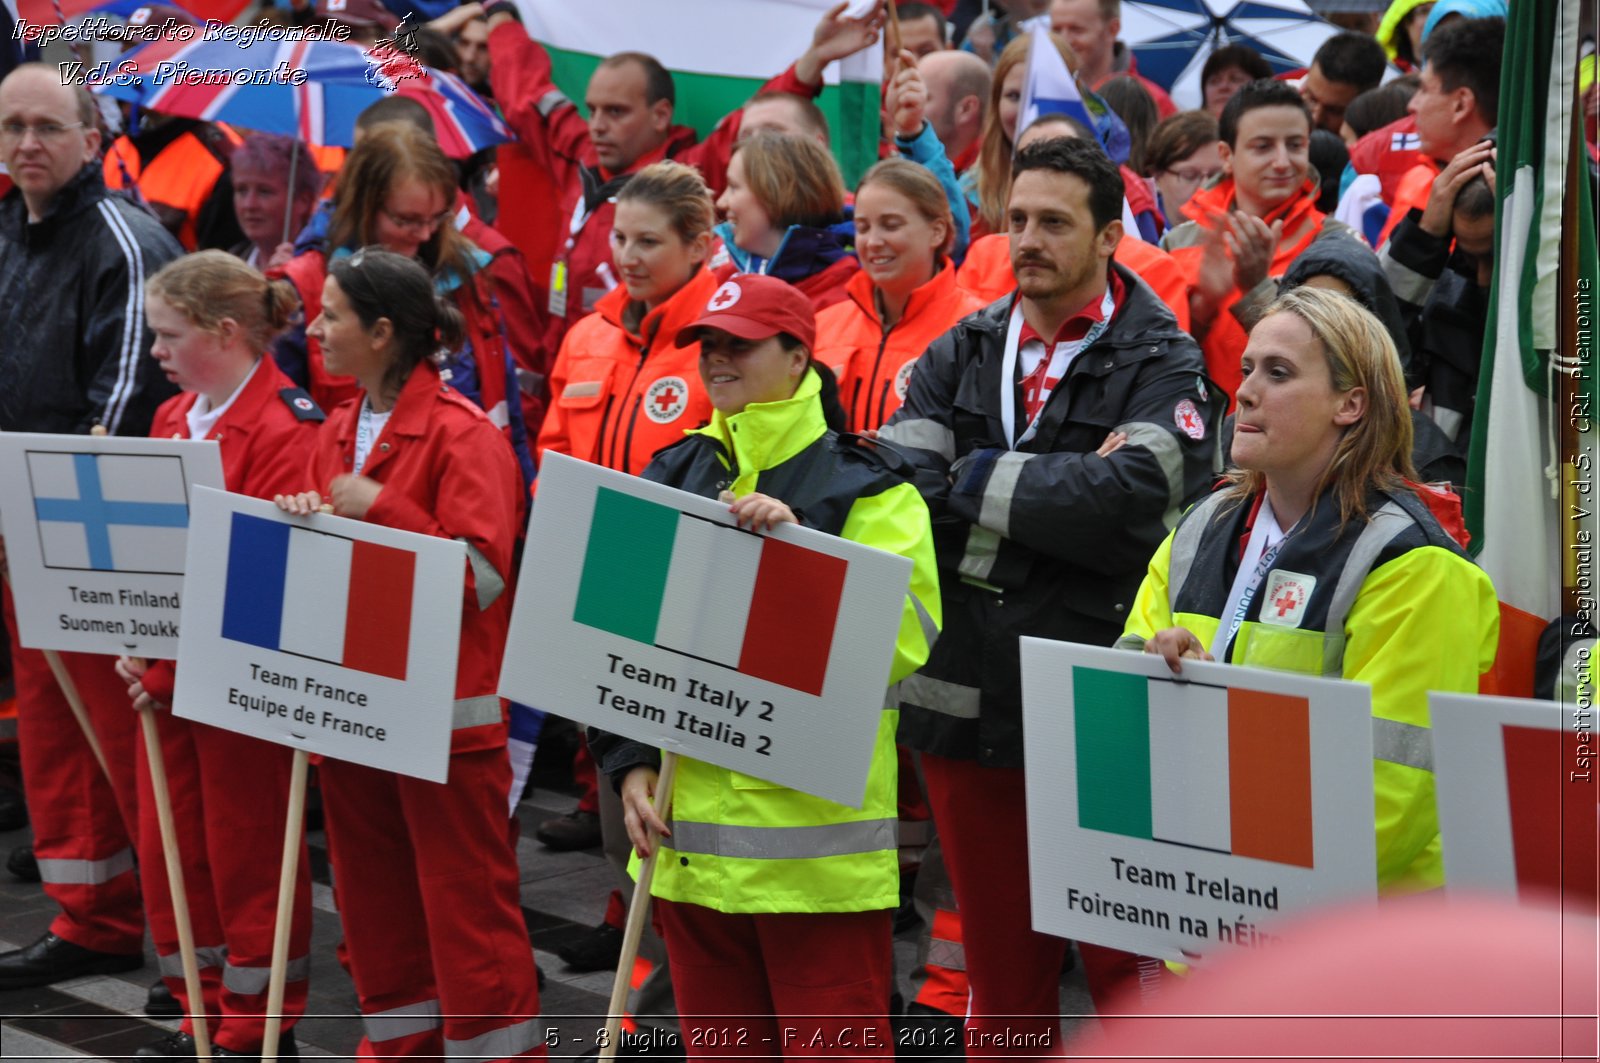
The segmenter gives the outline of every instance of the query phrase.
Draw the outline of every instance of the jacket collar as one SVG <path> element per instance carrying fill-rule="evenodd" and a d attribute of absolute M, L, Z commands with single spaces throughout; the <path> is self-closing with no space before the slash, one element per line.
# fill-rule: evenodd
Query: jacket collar
<path fill-rule="evenodd" d="M 957 288 L 956 271 L 948 261 L 942 261 L 933 277 L 913 291 L 902 315 L 901 322 L 911 321 L 931 308 L 944 308 L 954 301 Z M 849 297 L 868 317 L 882 328 L 883 322 L 875 297 L 875 286 L 864 269 L 852 275 L 845 287 Z"/>
<path fill-rule="evenodd" d="M 20 188 L 13 188 L 0 203 L 0 235 L 24 245 L 29 239 L 49 235 L 66 219 L 91 206 L 108 195 L 98 162 L 87 165 L 61 188 L 51 202 L 44 216 L 36 224 L 28 221 L 28 209 Z"/>
<path fill-rule="evenodd" d="M 1210 229 L 1212 216 L 1225 213 L 1235 206 L 1235 182 L 1231 176 L 1225 177 L 1214 185 L 1196 192 L 1180 211 L 1203 228 Z M 1315 206 L 1318 184 L 1309 177 L 1291 198 L 1271 211 L 1261 219 L 1269 225 L 1282 219 L 1284 234 L 1292 234 L 1308 219 L 1319 222 L 1323 215 Z"/>
<path fill-rule="evenodd" d="M 741 474 L 770 469 L 794 457 L 826 433 L 827 427 L 819 398 L 821 389 L 820 376 L 813 370 L 807 370 L 793 396 L 777 402 L 752 404 L 731 417 L 714 410 L 710 423 L 689 433 L 707 437 L 717 442 L 732 456 Z"/>
<path fill-rule="evenodd" d="M 791 283 L 797 283 L 823 271 L 837 262 L 854 254 L 854 224 L 847 206 L 845 220 L 823 228 L 794 225 L 787 228 L 775 254 L 769 259 L 764 259 L 736 246 L 732 225 L 726 222 L 720 223 L 715 230 L 738 272 L 769 275 Z"/>
<path fill-rule="evenodd" d="M 396 436 L 414 438 L 426 436 L 434 407 L 433 399 L 442 397 L 450 391 L 431 362 L 425 360 L 414 369 L 402 387 L 390 417 L 379 436 L 380 441 Z M 364 395 L 349 407 L 350 414 L 341 421 L 338 432 L 338 443 L 343 452 L 350 453 L 354 445 L 360 406 L 366 400 Z M 382 464 L 390 452 L 375 447 L 362 473 L 371 477 L 374 469 Z"/>
<path fill-rule="evenodd" d="M 703 266 L 683 287 L 644 316 L 637 331 L 630 331 L 623 321 L 630 301 L 626 286 L 620 284 L 598 300 L 594 308 L 603 319 L 623 332 L 633 346 L 641 348 L 655 347 L 658 340 L 670 345 L 674 344 L 677 332 L 699 318 L 718 285 L 715 276 Z"/>

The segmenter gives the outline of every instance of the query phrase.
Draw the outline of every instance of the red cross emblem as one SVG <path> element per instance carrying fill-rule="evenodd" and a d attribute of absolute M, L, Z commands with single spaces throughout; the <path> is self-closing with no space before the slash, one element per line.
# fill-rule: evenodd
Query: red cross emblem
<path fill-rule="evenodd" d="M 1290 588 L 1286 586 L 1278 597 L 1271 603 L 1277 607 L 1277 616 L 1282 617 L 1298 604 L 1298 600 Z"/>
<path fill-rule="evenodd" d="M 687 382 L 680 376 L 668 376 L 657 379 L 645 391 L 642 401 L 642 410 L 653 423 L 668 424 L 678 419 L 687 410 L 689 390 Z"/>
<path fill-rule="evenodd" d="M 742 294 L 741 290 L 735 282 L 729 280 L 719 288 L 707 304 L 708 311 L 720 311 L 730 308 L 738 302 Z"/>

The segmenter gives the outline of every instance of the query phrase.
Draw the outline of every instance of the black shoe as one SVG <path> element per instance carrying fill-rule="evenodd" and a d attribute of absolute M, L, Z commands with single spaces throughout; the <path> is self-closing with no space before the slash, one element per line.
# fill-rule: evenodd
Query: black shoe
<path fill-rule="evenodd" d="M 570 944 L 556 948 L 555 953 L 575 972 L 586 972 L 615 969 L 619 961 L 624 937 L 624 930 L 603 923 L 589 931 L 580 939 Z"/>
<path fill-rule="evenodd" d="M 144 1011 L 147 1016 L 160 1019 L 180 1018 L 184 1014 L 183 1009 L 163 980 L 158 980 L 150 986 Z"/>
<path fill-rule="evenodd" d="M 179 1031 L 168 1034 L 156 1041 L 141 1047 L 134 1052 L 133 1058 L 143 1060 L 193 1060 L 197 1054 L 195 1038 L 190 1034 Z"/>
<path fill-rule="evenodd" d="M 127 954 L 106 953 L 81 947 L 48 932 L 29 946 L 0 954 L 0 989 L 12 989 L 45 985 L 90 974 L 120 973 L 140 969 L 145 962 L 141 953 Z"/>
<path fill-rule="evenodd" d="M 7 871 L 18 880 L 26 882 L 39 882 L 41 877 L 33 847 L 30 845 L 18 847 L 10 851 L 6 864 Z"/>
<path fill-rule="evenodd" d="M 260 1048 L 253 1052 L 241 1052 L 214 1045 L 212 1058 L 259 1062 L 261 1058 Z M 281 1031 L 277 1054 L 277 1059 L 299 1059 L 297 1044 L 292 1031 Z"/>
<path fill-rule="evenodd" d="M 602 840 L 600 821 L 597 813 L 580 811 L 575 811 L 566 815 L 546 820 L 540 824 L 535 833 L 535 838 L 551 850 L 562 851 L 582 850 L 598 847 Z"/>
<path fill-rule="evenodd" d="M 6 787 L 0 787 L 0 832 L 19 830 L 28 824 L 29 818 L 25 802 L 21 793 Z"/>

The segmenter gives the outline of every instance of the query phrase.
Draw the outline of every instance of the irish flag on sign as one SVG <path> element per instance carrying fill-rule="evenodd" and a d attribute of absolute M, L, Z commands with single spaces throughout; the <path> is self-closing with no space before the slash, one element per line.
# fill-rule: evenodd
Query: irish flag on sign
<path fill-rule="evenodd" d="M 573 620 L 618 636 L 726 667 L 756 678 L 815 695 L 822 694 L 848 563 L 839 558 L 694 516 L 604 487 L 597 490 Z"/>
<path fill-rule="evenodd" d="M 1160 679 L 1079 666 L 1072 671 L 1079 827 L 1311 869 L 1314 865 L 1310 706 L 1306 698 Z"/>

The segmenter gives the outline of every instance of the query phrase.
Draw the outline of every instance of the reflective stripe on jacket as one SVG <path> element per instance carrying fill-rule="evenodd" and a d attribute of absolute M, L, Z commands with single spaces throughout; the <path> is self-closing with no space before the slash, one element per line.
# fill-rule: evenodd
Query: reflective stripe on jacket
<path fill-rule="evenodd" d="M 1466 557 L 1418 499 L 1403 490 L 1390 494 L 1374 491 L 1368 499 L 1368 521 L 1353 521 L 1341 534 L 1336 499 L 1325 493 L 1304 521 L 1310 522 L 1287 539 L 1249 608 L 1227 657 L 1232 663 L 1367 683 L 1372 689 L 1378 885 L 1395 892 L 1436 887 L 1443 881 L 1434 792 L 1427 691 L 1477 693 L 1479 677 L 1493 664 L 1499 625 L 1498 602 L 1489 578 Z M 1154 555 L 1119 646 L 1138 648 L 1157 631 L 1177 625 L 1188 629 L 1209 647 L 1218 628 L 1239 563 L 1239 543 L 1252 513 L 1250 504 L 1228 507 L 1221 492 L 1195 506 Z M 1294 600 L 1270 601 L 1274 577 L 1282 574 L 1299 585 Z"/>

